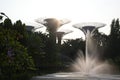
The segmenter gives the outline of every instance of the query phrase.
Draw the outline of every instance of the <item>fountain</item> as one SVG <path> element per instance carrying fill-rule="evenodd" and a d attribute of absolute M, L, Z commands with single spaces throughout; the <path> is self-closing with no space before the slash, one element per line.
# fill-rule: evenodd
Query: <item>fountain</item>
<path fill-rule="evenodd" d="M 86 52 L 84 56 L 82 52 L 83 51 L 79 51 L 78 58 L 73 63 L 71 66 L 71 67 L 73 71 L 74 72 L 66 72 L 65 74 L 65 72 L 50 74 L 43 76 L 36 76 L 31 79 L 34 80 L 120 80 L 120 75 L 115 75 L 109 74 L 112 72 L 113 68 L 108 62 L 104 61 L 105 62 L 101 61 L 100 61 L 96 47 L 95 47 L 96 45 L 94 44 L 92 36 L 94 35 L 94 31 L 97 29 L 105 26 L 105 24 L 101 23 L 90 23 L 92 22 L 88 23 L 81 23 L 73 25 L 73 27 L 77 28 L 83 31 L 85 35 L 86 39 Z"/>
<path fill-rule="evenodd" d="M 74 63 L 73 65 L 72 63 L 73 67 L 72 65 L 73 70 L 78 71 L 84 73 L 91 74 L 95 73 L 93 74 L 100 73 L 110 73 L 109 71 L 111 70 L 108 70 L 112 68 L 111 67 L 108 63 L 104 62 L 105 63 L 101 62 L 100 61 L 98 55 L 100 53 L 98 53 L 95 45 L 97 44 L 94 44 L 92 36 L 94 35 L 94 31 L 97 29 L 105 26 L 106 25 L 102 23 L 90 22 L 88 23 L 79 23 L 72 26 L 76 28 L 77 28 L 83 31 L 85 35 L 86 41 L 86 52 L 85 57 L 81 51 L 79 54 L 79 56 Z"/>

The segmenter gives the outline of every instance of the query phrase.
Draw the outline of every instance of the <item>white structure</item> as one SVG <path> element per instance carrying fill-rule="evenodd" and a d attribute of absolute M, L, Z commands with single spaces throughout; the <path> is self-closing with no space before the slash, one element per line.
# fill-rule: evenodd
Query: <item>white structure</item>
<path fill-rule="evenodd" d="M 77 28 L 83 31 L 86 36 L 87 31 L 90 31 L 90 33 L 94 32 L 94 30 L 105 26 L 105 24 L 104 23 L 92 22 L 89 22 L 85 23 L 78 23 L 73 25 L 73 27 Z"/>

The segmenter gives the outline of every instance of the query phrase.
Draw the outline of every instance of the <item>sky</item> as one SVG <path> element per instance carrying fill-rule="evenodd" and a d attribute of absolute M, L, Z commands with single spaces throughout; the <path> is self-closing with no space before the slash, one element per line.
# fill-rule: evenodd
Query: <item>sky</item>
<path fill-rule="evenodd" d="M 31 23 L 35 23 L 35 20 L 39 18 L 50 17 L 56 18 L 59 19 L 63 19 L 65 18 L 70 20 L 72 22 L 70 23 L 65 25 L 60 28 L 60 30 L 69 29 L 74 31 L 74 32 L 69 34 L 63 37 L 66 39 L 69 38 L 78 38 L 82 36 L 84 39 L 84 37 L 83 33 L 79 30 L 72 27 L 73 24 L 85 22 L 101 22 L 106 24 L 106 26 L 105 27 L 100 29 L 99 31 L 105 33 L 105 34 L 109 34 L 110 27 L 111 21 L 115 18 L 120 18 L 120 0 L 0 0 L 0 12 L 4 12 L 14 23 L 17 20 L 22 20 L 22 22 L 27 24 Z M 45 30 L 44 28 L 42 29 L 43 28 L 39 29 L 44 31 Z"/>

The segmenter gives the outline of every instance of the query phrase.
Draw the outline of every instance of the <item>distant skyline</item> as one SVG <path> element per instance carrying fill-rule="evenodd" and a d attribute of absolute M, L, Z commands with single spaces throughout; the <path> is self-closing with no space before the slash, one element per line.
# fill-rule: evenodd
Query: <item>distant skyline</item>
<path fill-rule="evenodd" d="M 71 23 L 63 26 L 63 28 L 68 29 L 68 28 L 76 31 L 72 33 L 65 37 L 67 38 L 69 37 L 74 38 L 83 36 L 83 33 L 76 29 L 71 26 L 74 24 L 84 22 L 101 22 L 107 24 L 107 26 L 99 30 L 102 32 L 109 34 L 109 27 L 111 23 L 111 21 L 115 18 L 120 18 L 120 9 L 119 11 L 120 5 L 120 0 L 0 0 L 0 12 L 4 12 L 14 23 L 17 20 L 22 20 L 23 23 L 27 23 L 34 22 L 35 19 L 43 17 L 51 17 L 59 19 L 65 18 L 71 20 Z"/>

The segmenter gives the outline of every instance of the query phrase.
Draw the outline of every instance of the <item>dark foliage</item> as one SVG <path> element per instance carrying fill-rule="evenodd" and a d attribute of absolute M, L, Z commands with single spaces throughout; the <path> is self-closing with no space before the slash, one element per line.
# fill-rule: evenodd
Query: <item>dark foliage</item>
<path fill-rule="evenodd" d="M 72 61 L 70 60 L 75 60 L 75 58 L 76 58 L 78 54 L 77 55 L 78 50 L 81 50 L 84 54 L 85 52 L 85 41 L 82 39 L 77 39 L 75 40 L 69 40 L 65 42 L 64 43 L 61 48 L 61 50 L 62 56 L 68 58 L 68 60 L 69 60 Z"/>

